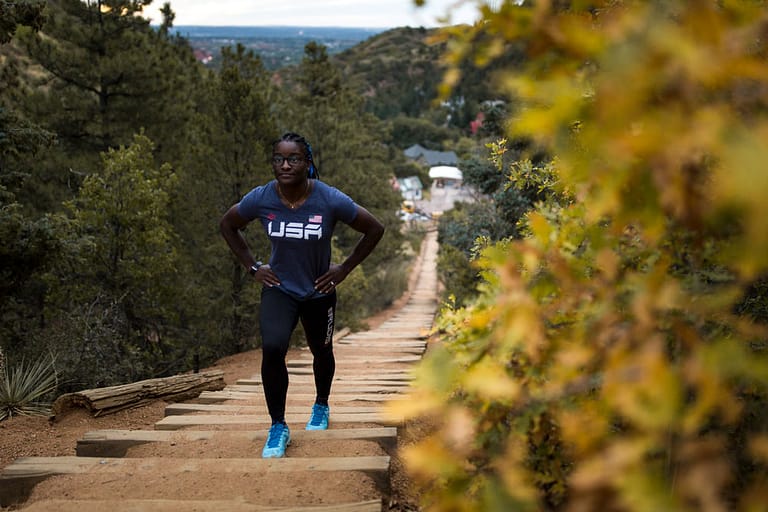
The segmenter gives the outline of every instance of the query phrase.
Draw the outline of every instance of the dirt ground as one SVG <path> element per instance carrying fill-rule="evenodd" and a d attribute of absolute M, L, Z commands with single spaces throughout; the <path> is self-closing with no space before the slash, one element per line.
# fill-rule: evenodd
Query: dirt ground
<path fill-rule="evenodd" d="M 51 421 L 44 417 L 15 417 L 0 423 L 0 470 L 17 458 L 31 456 L 74 456 L 77 442 L 87 431 L 106 429 L 154 429 L 154 424 L 164 417 L 165 402 L 158 401 L 148 405 L 95 418 L 83 409 L 70 410 Z M 233 496 L 247 496 L 264 504 L 285 505 L 294 503 L 315 504 L 345 501 L 348 494 L 352 501 L 360 501 L 355 496 L 370 494 L 369 500 L 376 497 L 374 484 L 348 473 L 325 473 L 320 476 L 316 474 L 306 474 L 306 481 L 296 481 L 289 489 L 282 485 L 268 485 L 268 495 L 254 495 L 253 483 L 249 478 L 227 479 L 225 488 L 217 484 L 218 492 Z M 391 459 L 391 497 L 384 507 L 394 511 L 418 511 L 416 494 L 411 485 L 396 452 Z M 189 494 L 190 488 L 198 491 L 191 499 L 209 499 L 201 489 L 211 485 L 198 485 L 183 478 L 164 479 L 158 484 L 156 475 L 150 475 L 142 482 L 140 473 L 132 475 L 136 486 L 144 488 L 148 498 L 155 492 L 160 497 Z M 225 382 L 230 385 L 240 378 L 249 378 L 258 372 L 261 354 L 258 349 L 223 358 L 208 369 L 223 369 Z M 84 489 L 80 493 L 76 486 L 82 479 L 69 476 L 60 476 L 44 481 L 36 486 L 29 501 L 67 497 L 89 498 L 88 491 Z M 330 443 L 313 443 L 312 447 L 294 453 L 298 456 L 328 457 L 338 455 L 337 447 Z M 131 456 L 151 457 L 166 456 L 168 448 L 158 442 L 139 447 L 139 452 L 130 452 Z M 370 329 L 374 328 L 393 314 L 407 301 L 407 293 L 390 308 L 366 321 Z M 399 445 L 413 442 L 421 430 L 417 424 L 400 426 L 398 440 Z M 211 439 L 206 446 L 198 447 L 200 458 L 212 453 L 218 457 L 227 456 L 228 447 L 213 446 Z M 312 496 L 318 487 L 323 489 L 323 496 Z M 101 488 L 113 485 L 106 481 L 97 483 Z M 291 496 L 280 495 L 282 488 Z M 93 480 L 81 486 L 93 486 Z M 123 487 L 112 492 L 126 492 Z M 329 492 L 339 494 L 329 498 Z M 260 445 L 253 450 L 260 451 Z M 321 482 L 312 481 L 320 478 Z"/>

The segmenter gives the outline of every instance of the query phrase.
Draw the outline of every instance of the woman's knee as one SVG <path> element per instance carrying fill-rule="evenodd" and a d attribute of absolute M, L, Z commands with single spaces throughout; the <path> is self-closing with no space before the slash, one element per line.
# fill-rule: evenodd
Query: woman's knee
<path fill-rule="evenodd" d="M 325 342 L 313 343 L 308 341 L 308 346 L 312 355 L 316 358 L 333 357 L 333 348 L 332 343 L 323 343 Z"/>
<path fill-rule="evenodd" d="M 275 361 L 284 360 L 287 354 L 287 349 L 288 343 L 282 343 L 279 342 L 275 343 L 264 343 L 262 347 L 262 356 L 263 360 L 268 361 Z"/>

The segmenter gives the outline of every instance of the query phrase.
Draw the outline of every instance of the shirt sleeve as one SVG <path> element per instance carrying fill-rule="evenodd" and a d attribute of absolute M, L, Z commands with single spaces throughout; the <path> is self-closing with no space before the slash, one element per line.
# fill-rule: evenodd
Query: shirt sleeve
<path fill-rule="evenodd" d="M 260 186 L 253 189 L 242 198 L 238 205 L 238 212 L 240 216 L 249 221 L 251 221 L 258 217 L 260 207 L 263 203 L 263 199 L 265 188 L 265 186 Z"/>
<path fill-rule="evenodd" d="M 336 188 L 331 188 L 332 202 L 335 216 L 344 223 L 348 224 L 354 221 L 357 215 L 358 209 L 357 204 L 348 196 Z"/>

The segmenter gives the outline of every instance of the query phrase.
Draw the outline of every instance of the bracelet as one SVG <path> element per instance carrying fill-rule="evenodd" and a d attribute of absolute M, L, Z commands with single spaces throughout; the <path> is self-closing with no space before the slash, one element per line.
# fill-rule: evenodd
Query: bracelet
<path fill-rule="evenodd" d="M 255 264 L 250 267 L 249 272 L 251 276 L 255 275 L 263 264 L 261 261 L 256 261 Z"/>

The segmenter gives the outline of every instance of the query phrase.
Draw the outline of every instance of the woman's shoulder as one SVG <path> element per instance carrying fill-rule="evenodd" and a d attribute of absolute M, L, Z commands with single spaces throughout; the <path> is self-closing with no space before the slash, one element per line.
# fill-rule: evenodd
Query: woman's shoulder
<path fill-rule="evenodd" d="M 352 198 L 338 188 L 318 180 L 315 183 L 315 189 L 318 193 L 316 198 L 328 207 L 341 214 L 344 219 L 356 211 L 356 204 Z"/>
<path fill-rule="evenodd" d="M 271 180 L 271 181 L 258 185 L 252 188 L 246 195 L 257 196 L 262 196 L 266 193 L 274 189 L 275 180 Z"/>
<path fill-rule="evenodd" d="M 319 180 L 314 180 L 314 185 L 315 189 L 326 195 L 333 195 L 340 194 L 345 195 L 344 192 L 334 186 L 328 184 Z"/>

